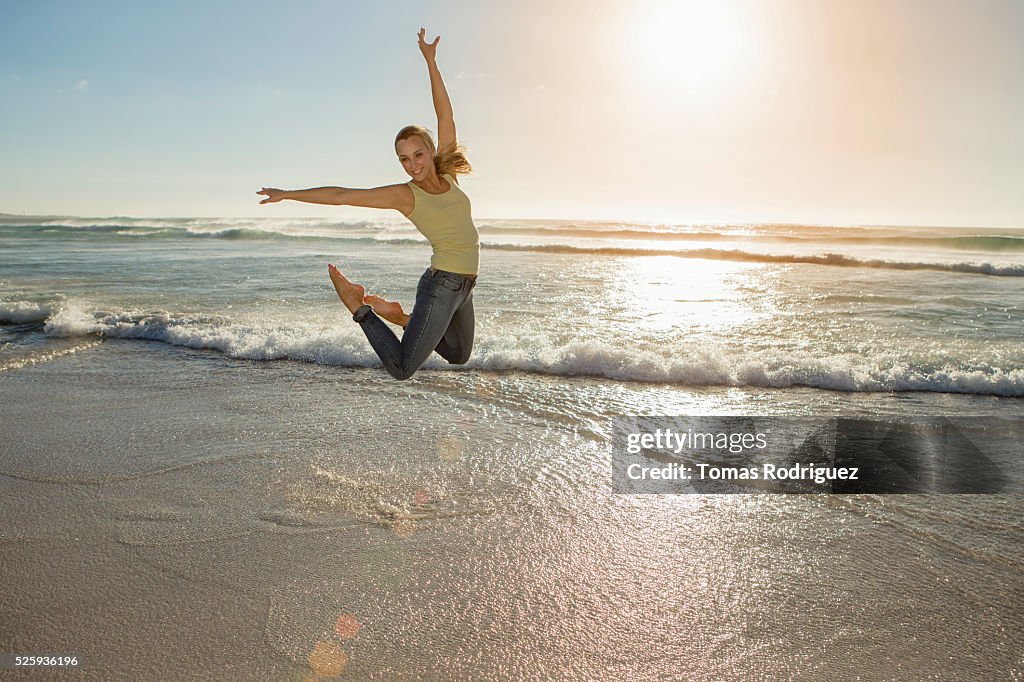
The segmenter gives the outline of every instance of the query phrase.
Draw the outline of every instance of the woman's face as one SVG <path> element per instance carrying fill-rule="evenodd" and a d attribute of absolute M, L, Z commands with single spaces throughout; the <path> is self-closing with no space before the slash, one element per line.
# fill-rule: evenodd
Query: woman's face
<path fill-rule="evenodd" d="M 413 180 L 420 181 L 424 180 L 428 177 L 433 166 L 433 158 L 423 139 L 418 135 L 413 135 L 397 142 L 396 149 L 400 162 L 405 170 Z"/>

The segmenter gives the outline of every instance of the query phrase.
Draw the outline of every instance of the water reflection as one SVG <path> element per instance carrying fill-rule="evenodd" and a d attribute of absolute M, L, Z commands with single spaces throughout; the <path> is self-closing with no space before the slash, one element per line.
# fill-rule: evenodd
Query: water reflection
<path fill-rule="evenodd" d="M 676 332 L 683 327 L 690 333 L 719 336 L 726 332 L 735 332 L 767 317 L 771 310 L 765 304 L 766 299 L 760 296 L 755 300 L 753 292 L 763 293 L 765 285 L 756 275 L 764 270 L 764 265 L 750 263 L 687 259 L 665 256 L 621 260 L 608 289 L 612 305 L 631 313 L 631 326 L 655 338 L 666 332 Z"/>

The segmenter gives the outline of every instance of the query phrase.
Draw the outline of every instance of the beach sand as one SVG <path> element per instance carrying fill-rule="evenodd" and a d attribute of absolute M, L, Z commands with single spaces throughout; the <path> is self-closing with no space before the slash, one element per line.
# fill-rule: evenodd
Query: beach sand
<path fill-rule="evenodd" d="M 0 374 L 0 509 L 4 597 L 0 652 L 82 656 L 76 679 L 382 679 L 965 679 L 1013 679 L 1022 676 L 1020 493 L 976 496 L 610 496 L 606 444 L 580 425 L 503 406 L 501 393 L 512 375 L 482 372 L 472 382 L 429 371 L 413 382 L 381 382 L 375 370 L 292 362 L 254 363 L 213 352 L 132 340 L 107 340 L 85 351 Z M 68 671 L 7 671 L 12 678 L 63 679 Z M 692 390 L 694 405 L 713 393 L 719 408 L 728 389 Z"/>

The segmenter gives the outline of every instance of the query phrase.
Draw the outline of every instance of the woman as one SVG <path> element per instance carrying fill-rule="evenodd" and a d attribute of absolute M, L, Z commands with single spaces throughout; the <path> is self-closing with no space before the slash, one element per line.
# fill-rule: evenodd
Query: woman
<path fill-rule="evenodd" d="M 469 200 L 459 187 L 455 176 L 470 172 L 471 167 L 457 141 L 452 106 L 435 60 L 440 35 L 431 43 L 424 42 L 425 30 L 420 28 L 418 45 L 427 63 L 437 121 L 438 145 L 436 149 L 428 130 L 418 126 L 406 126 L 396 135 L 395 150 L 411 182 L 368 189 L 329 187 L 290 191 L 264 187 L 258 194 L 268 197 L 259 203 L 264 204 L 289 199 L 312 203 L 394 209 L 409 218 L 433 246 L 431 265 L 420 278 L 412 314 L 406 314 L 399 303 L 366 294 L 363 286 L 349 281 L 332 263 L 328 267 L 330 277 L 340 298 L 362 329 L 388 372 L 398 380 L 410 378 L 434 350 L 451 364 L 467 363 L 472 349 L 475 326 L 472 295 L 479 267 L 479 234 L 472 220 Z M 405 329 L 401 341 L 382 319 Z"/>

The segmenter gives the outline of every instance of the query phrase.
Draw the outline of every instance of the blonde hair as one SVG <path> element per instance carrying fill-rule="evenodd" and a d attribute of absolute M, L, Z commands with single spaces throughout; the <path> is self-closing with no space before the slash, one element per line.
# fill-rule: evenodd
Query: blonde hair
<path fill-rule="evenodd" d="M 467 148 L 455 143 L 438 152 L 431 133 L 428 129 L 417 125 L 409 125 L 400 130 L 395 139 L 395 146 L 400 141 L 417 135 L 422 139 L 433 159 L 435 168 L 439 177 L 448 174 L 455 176 L 462 174 L 467 174 L 472 171 L 472 167 L 465 155 Z"/>

